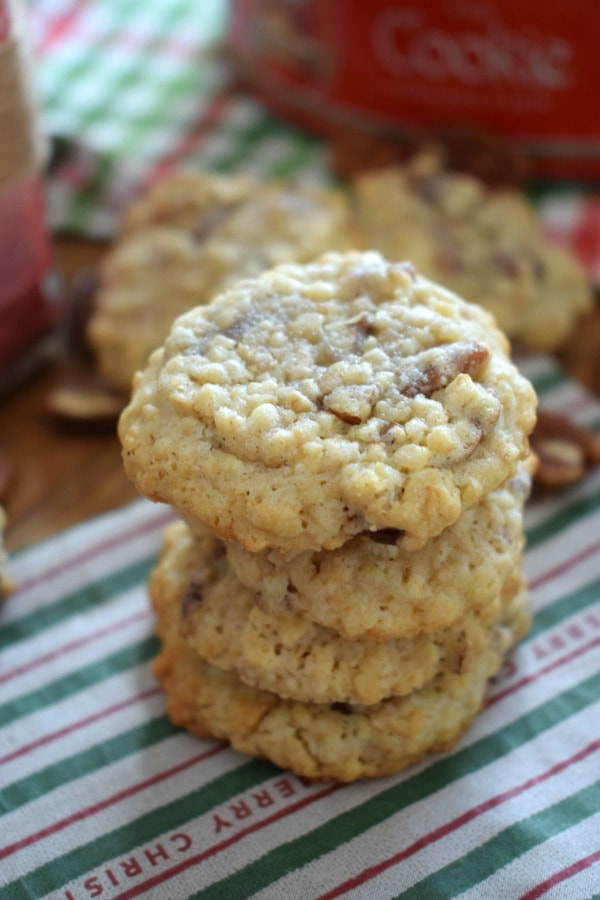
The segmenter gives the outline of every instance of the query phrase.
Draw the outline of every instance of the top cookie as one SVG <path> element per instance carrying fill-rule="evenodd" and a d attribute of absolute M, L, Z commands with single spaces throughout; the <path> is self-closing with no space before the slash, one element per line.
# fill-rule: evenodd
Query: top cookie
<path fill-rule="evenodd" d="M 281 265 L 257 278 L 239 282 L 207 306 L 195 309 L 176 320 L 164 347 L 153 354 L 145 372 L 135 378 L 133 399 L 122 415 L 120 429 L 126 471 L 145 496 L 172 504 L 187 521 L 201 520 L 223 538 L 237 540 L 246 549 L 333 549 L 361 530 L 403 529 L 407 549 L 414 549 L 458 519 L 460 513 L 511 476 L 528 453 L 527 438 L 535 419 L 535 393 L 509 360 L 505 338 L 485 311 L 418 275 L 410 264 L 391 264 L 374 252 L 326 255 L 310 265 Z"/>
<path fill-rule="evenodd" d="M 123 236 L 101 270 L 101 284 L 88 332 L 103 377 L 116 387 L 129 392 L 133 373 L 146 364 L 150 352 L 163 342 L 174 319 L 189 308 L 203 304 L 240 277 L 253 276 L 282 261 L 309 261 L 329 249 L 345 249 L 356 244 L 349 222 L 349 211 L 344 197 L 335 191 L 309 186 L 264 184 L 244 176 L 222 176 L 205 174 L 179 174 L 159 183 L 127 212 L 122 225 Z"/>
<path fill-rule="evenodd" d="M 491 190 L 473 176 L 444 169 L 438 156 L 432 153 L 415 156 L 407 165 L 358 176 L 353 187 L 357 215 L 368 245 L 393 260 L 410 259 L 421 272 L 447 286 L 468 300 L 480 303 L 492 312 L 501 328 L 509 335 L 533 347 L 550 348 L 557 346 L 567 337 L 578 315 L 592 304 L 591 292 L 583 269 L 567 251 L 548 242 L 542 233 L 531 206 L 521 193 L 513 189 Z"/>

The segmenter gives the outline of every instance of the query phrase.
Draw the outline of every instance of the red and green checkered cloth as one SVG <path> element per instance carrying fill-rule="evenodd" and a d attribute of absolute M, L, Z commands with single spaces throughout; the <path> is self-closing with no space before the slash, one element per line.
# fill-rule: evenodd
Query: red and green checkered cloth
<path fill-rule="evenodd" d="M 293 174 L 325 182 L 332 176 L 326 144 L 276 118 L 259 101 L 235 91 L 230 67 L 220 50 L 227 25 L 228 3 L 223 0 L 32 0 L 30 18 L 45 132 L 72 142 L 66 160 L 56 167 L 49 181 L 49 212 L 53 227 L 94 237 L 113 234 L 121 210 L 142 186 L 173 167 L 205 168 L 217 171 L 249 170 L 258 174 L 283 177 Z M 541 220 L 555 238 L 571 246 L 586 265 L 594 281 L 600 285 L 600 197 L 572 189 L 559 193 L 545 192 L 543 200 L 537 200 Z"/>
<path fill-rule="evenodd" d="M 227 19 L 227 5 L 221 0 L 87 0 L 39 0 L 32 6 L 32 23 L 45 132 L 73 142 L 66 160 L 55 168 L 49 182 L 49 208 L 53 227 L 92 236 L 110 235 L 115 229 L 121 209 L 142 186 L 175 167 L 202 168 L 226 172 L 241 169 L 272 176 L 302 175 L 322 182 L 329 177 L 328 154 L 324 143 L 283 123 L 252 98 L 232 91 L 232 71 L 220 52 Z"/>

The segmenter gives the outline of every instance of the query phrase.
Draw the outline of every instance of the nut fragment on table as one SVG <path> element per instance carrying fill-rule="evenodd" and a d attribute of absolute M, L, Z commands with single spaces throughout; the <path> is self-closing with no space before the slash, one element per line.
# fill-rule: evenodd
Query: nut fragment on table
<path fill-rule="evenodd" d="M 0 452 L 0 501 L 6 496 L 13 476 L 13 466 L 11 461 L 4 453 Z M 0 528 L 1 526 L 1 518 L 0 520 Z"/>
<path fill-rule="evenodd" d="M 13 581 L 8 571 L 7 564 L 7 556 L 4 547 L 3 538 L 3 534 L 6 522 L 6 518 L 4 510 L 0 505 L 0 601 L 6 598 L 12 591 L 14 587 Z"/>
<path fill-rule="evenodd" d="M 589 468 L 600 463 L 600 436 L 588 428 L 577 425 L 560 415 L 539 410 L 536 427 L 530 438 L 532 449 L 538 457 L 539 463 L 533 479 L 538 485 L 549 488 L 562 488 L 576 483 L 583 478 Z"/>
<path fill-rule="evenodd" d="M 121 395 L 108 391 L 104 388 L 95 386 L 78 386 L 62 386 L 55 389 L 50 393 L 47 404 L 48 412 L 56 419 L 67 424 L 78 424 L 96 428 L 114 428 L 126 399 Z"/>

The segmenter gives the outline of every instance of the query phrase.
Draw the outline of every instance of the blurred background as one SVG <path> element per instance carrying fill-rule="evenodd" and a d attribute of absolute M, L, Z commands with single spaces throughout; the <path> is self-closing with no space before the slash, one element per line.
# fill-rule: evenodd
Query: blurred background
<path fill-rule="evenodd" d="M 223 173 L 248 172 L 262 177 L 341 186 L 361 170 L 402 162 L 425 142 L 441 144 L 450 168 L 473 173 L 493 188 L 510 186 L 530 198 L 545 234 L 574 251 L 595 290 L 600 282 L 600 114 L 594 95 L 600 68 L 597 51 L 600 9 L 594 0 L 557 0 L 543 9 L 511 0 L 403 3 L 330 0 L 151 0 L 0 0 L 0 499 L 8 513 L 7 545 L 13 551 L 75 522 L 135 497 L 122 472 L 114 426 L 119 405 L 99 384 L 84 335 L 101 265 L 116 237 L 123 209 L 162 178 L 180 168 Z M 598 313 L 596 308 L 584 316 L 553 356 L 576 378 L 600 393 Z M 76 388 L 66 403 L 60 392 Z"/>

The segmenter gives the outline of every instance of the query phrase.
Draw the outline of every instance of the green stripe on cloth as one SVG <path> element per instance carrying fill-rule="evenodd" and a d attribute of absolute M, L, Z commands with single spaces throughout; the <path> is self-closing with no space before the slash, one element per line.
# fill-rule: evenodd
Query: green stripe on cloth
<path fill-rule="evenodd" d="M 538 397 L 548 393 L 560 386 L 566 383 L 568 379 L 562 371 L 557 369 L 556 371 L 549 372 L 530 379 L 538 396 Z"/>
<path fill-rule="evenodd" d="M 546 519 L 538 525 L 526 531 L 527 548 L 531 549 L 546 540 L 573 523 L 579 521 L 582 517 L 597 511 L 600 506 L 600 490 L 596 493 L 584 496 L 564 506 L 554 515 Z"/>
<path fill-rule="evenodd" d="M 5 788 L 0 796 L 0 814 L 5 813 L 46 792 L 95 771 L 99 768 L 152 745 L 178 731 L 165 717 L 160 717 L 113 738 L 36 772 Z M 587 608 L 600 598 L 600 578 L 590 584 L 561 598 L 536 614 L 533 627 L 522 643 L 526 643 L 570 616 Z"/>
<path fill-rule="evenodd" d="M 560 801 L 508 827 L 478 847 L 432 874 L 396 896 L 395 900 L 420 900 L 437 897 L 451 898 L 482 884 L 486 879 L 530 850 L 597 813 L 600 785 L 599 781 L 574 793 Z"/>
<path fill-rule="evenodd" d="M 155 125 L 159 125 L 165 110 L 197 80 L 197 76 L 192 72 L 186 72 L 178 78 L 173 79 L 162 89 L 156 95 L 161 105 L 144 116 L 136 118 L 127 131 L 125 136 L 115 151 L 113 156 L 103 156 L 99 161 L 94 175 L 88 183 L 73 199 L 71 207 L 63 226 L 65 230 L 76 230 L 83 227 L 85 218 L 92 213 L 105 187 L 111 173 L 122 157 L 126 156 L 129 151 L 134 151 L 140 138 Z"/>
<path fill-rule="evenodd" d="M 83 80 L 90 79 L 96 84 L 94 73 L 99 70 L 101 57 L 104 50 L 110 48 L 111 44 L 122 32 L 123 26 L 131 21 L 131 17 L 136 11 L 147 8 L 144 0 L 122 0 L 111 12 L 111 27 L 92 43 L 86 42 L 81 44 L 81 55 L 78 61 L 74 61 L 61 70 L 52 57 L 44 66 L 44 78 L 53 81 L 52 87 L 43 97 L 44 112 L 47 118 L 51 118 L 53 107 L 59 107 L 61 111 L 69 108 L 69 94 L 71 89 L 79 89 Z"/>
<path fill-rule="evenodd" d="M 272 166 L 269 173 L 271 178 L 286 179 L 291 178 L 300 169 L 306 166 L 316 150 L 320 148 L 320 144 L 300 134 L 290 146 L 290 152 L 286 159 Z"/>
<path fill-rule="evenodd" d="M 281 135 L 281 125 L 271 116 L 265 112 L 261 111 L 260 118 L 245 129 L 236 130 L 231 153 L 223 155 L 211 165 L 212 171 L 230 173 L 243 166 L 253 149 L 264 141 Z"/>
<path fill-rule="evenodd" d="M 156 562 L 156 554 L 125 568 L 121 569 L 98 581 L 88 584 L 46 607 L 39 608 L 6 626 L 0 631 L 0 649 L 32 637 L 46 629 L 61 623 L 74 616 L 107 602 L 116 596 L 145 581 Z"/>
<path fill-rule="evenodd" d="M 523 642 L 529 642 L 538 637 L 540 633 L 553 627 L 569 617 L 586 609 L 595 603 L 600 601 L 600 578 L 563 597 L 535 613 L 532 627 Z"/>
<path fill-rule="evenodd" d="M 0 898 L 7 900 L 31 900 L 32 896 L 39 897 L 64 885 L 114 856 L 120 856 L 130 852 L 140 845 L 151 841 L 161 834 L 177 828 L 183 824 L 220 806 L 236 795 L 254 787 L 282 771 L 269 763 L 254 760 L 220 776 L 208 784 L 169 803 L 154 809 L 131 822 L 46 863 L 18 879 L 6 884 L 0 888 Z"/>
<path fill-rule="evenodd" d="M 202 70 L 191 64 L 162 84 L 156 84 L 152 97 L 152 108 L 147 114 L 133 118 L 117 146 L 99 159 L 96 171 L 87 185 L 75 195 L 64 225 L 65 229 L 77 231 L 82 228 L 85 219 L 95 205 L 106 184 L 109 175 L 118 160 L 137 147 L 144 134 L 161 125 L 168 117 L 168 112 L 175 100 L 195 87 L 199 91 Z M 152 71 L 151 54 L 154 47 L 158 48 L 165 39 L 165 34 L 189 5 L 187 0 L 180 0 L 179 3 L 167 8 L 165 17 L 157 25 L 157 34 L 149 43 L 145 54 L 136 59 L 132 66 L 115 81 L 104 95 L 101 102 L 88 108 L 80 123 L 80 129 L 105 116 L 114 100 L 115 94 L 138 82 Z"/>
<path fill-rule="evenodd" d="M 233 875 L 195 895 L 199 897 L 246 897 L 278 879 L 293 869 L 336 847 L 402 809 L 434 793 L 457 779 L 480 769 L 597 701 L 600 684 L 599 674 L 564 692 L 511 724 L 431 766 L 425 770 L 299 838 L 278 847 Z M 124 854 L 168 831 L 174 829 L 224 803 L 236 794 L 253 787 L 282 771 L 269 763 L 254 760 L 179 799 L 157 808 L 101 837 L 49 862 L 0 890 L 0 897 L 9 900 L 25 900 L 66 883 L 115 856 Z"/>
<path fill-rule="evenodd" d="M 158 640 L 153 636 L 131 645 L 86 667 L 79 669 L 26 694 L 0 705 L 0 726 L 5 726 L 25 716 L 59 702 L 117 674 L 148 661 L 158 652 Z"/>
<path fill-rule="evenodd" d="M 193 895 L 193 899 L 218 900 L 228 897 L 247 897 L 267 887 L 288 873 L 339 847 L 367 830 L 411 805 L 428 797 L 457 780 L 473 773 L 494 762 L 597 701 L 600 688 L 600 673 L 555 697 L 508 725 L 465 748 L 437 762 L 415 775 L 297 838 L 282 844 L 228 877 Z"/>
<path fill-rule="evenodd" d="M 148 659 L 158 651 L 159 644 L 157 639 L 153 636 L 132 644 L 114 654 L 89 666 L 76 670 L 45 686 L 28 694 L 20 696 L 0 706 L 0 725 L 5 724 L 51 703 L 61 700 L 70 693 L 75 693 L 88 687 L 97 680 L 102 680 Z M 534 626 L 524 640 L 525 642 L 539 636 L 540 632 L 555 625 L 575 612 L 579 612 L 595 603 L 600 597 L 600 579 L 585 585 L 574 592 L 558 599 L 536 614 Z M 56 604 L 60 609 L 64 609 L 64 600 Z M 119 580 L 114 574 L 108 581 Z"/>
<path fill-rule="evenodd" d="M 139 752 L 179 732 L 164 715 L 141 724 L 125 732 L 47 766 L 3 788 L 0 794 L 0 815 L 8 813 L 33 800 L 70 782 L 93 773 L 126 757 Z"/>

